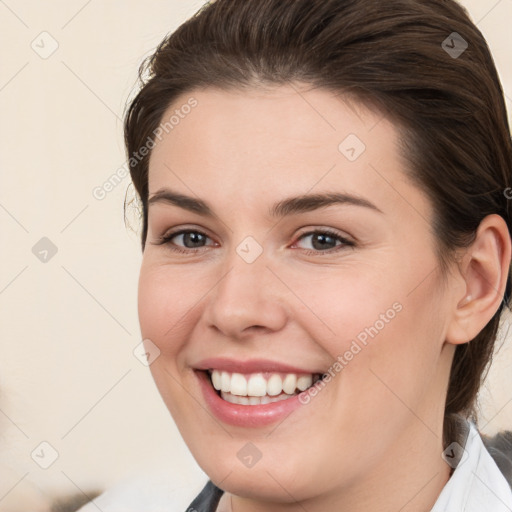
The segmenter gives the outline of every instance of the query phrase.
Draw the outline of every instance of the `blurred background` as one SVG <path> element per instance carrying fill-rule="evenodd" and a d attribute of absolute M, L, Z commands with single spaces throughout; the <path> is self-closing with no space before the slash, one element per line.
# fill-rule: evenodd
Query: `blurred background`
<path fill-rule="evenodd" d="M 132 215 L 133 230 L 125 227 L 123 213 L 125 194 L 132 195 L 123 148 L 122 119 L 126 101 L 133 94 L 139 63 L 162 39 L 201 7 L 203 1 L 54 0 L 48 3 L 32 0 L 0 0 L 0 327 L 0 512 L 34 511 L 71 510 L 107 488 L 121 489 L 126 497 L 131 492 L 166 493 L 178 509 L 186 507 L 207 480 L 184 445 L 141 356 L 137 308 L 137 283 L 141 254 L 136 218 Z M 481 431 L 490 435 L 503 428 L 512 429 L 512 334 L 509 317 L 503 327 L 494 364 L 481 395 Z M 507 99 L 507 108 L 512 111 L 512 41 L 511 36 L 512 0 L 462 0 L 492 49 Z M 57 498 L 63 502 L 70 496 L 67 509 L 56 506 Z"/>

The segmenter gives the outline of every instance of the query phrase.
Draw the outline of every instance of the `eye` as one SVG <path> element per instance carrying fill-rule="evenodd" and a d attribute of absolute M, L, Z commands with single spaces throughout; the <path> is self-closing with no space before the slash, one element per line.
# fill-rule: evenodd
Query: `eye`
<path fill-rule="evenodd" d="M 171 232 L 159 237 L 155 245 L 167 245 L 170 250 L 180 253 L 193 253 L 208 246 L 216 243 L 206 244 L 210 237 L 202 231 L 189 229 L 182 229 L 177 231 Z M 306 254 L 316 254 L 326 253 L 330 254 L 343 249 L 348 246 L 355 246 L 354 242 L 344 237 L 333 231 L 327 229 L 310 231 L 303 234 L 295 241 L 294 246 L 299 242 L 311 237 L 311 244 L 314 250 L 308 249 L 303 249 Z"/>
<path fill-rule="evenodd" d="M 347 246 L 355 246 L 355 243 L 333 231 L 327 229 L 319 230 L 310 231 L 301 235 L 294 244 L 311 237 L 311 245 L 314 250 L 304 249 L 307 254 L 331 253 L 339 251 Z"/>
<path fill-rule="evenodd" d="M 194 250 L 203 248 L 205 243 L 210 238 L 206 234 L 197 230 L 184 229 L 174 232 L 168 233 L 158 238 L 158 242 L 155 242 L 156 245 L 168 245 L 171 250 L 182 253 L 195 252 Z M 182 245 L 176 244 L 176 241 L 181 241 Z M 183 249 L 179 247 L 185 247 Z"/>

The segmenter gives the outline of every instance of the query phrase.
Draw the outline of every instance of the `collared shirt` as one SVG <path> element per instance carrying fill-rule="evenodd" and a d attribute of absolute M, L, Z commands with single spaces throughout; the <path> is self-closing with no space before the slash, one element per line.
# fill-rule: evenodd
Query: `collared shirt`
<path fill-rule="evenodd" d="M 431 512 L 512 512 L 512 489 L 493 458 L 487 449 L 476 427 L 472 422 L 468 422 L 469 428 L 463 452 L 460 448 L 459 460 L 455 470 L 443 489 Z M 457 445 L 447 448 L 449 456 L 457 450 Z"/>

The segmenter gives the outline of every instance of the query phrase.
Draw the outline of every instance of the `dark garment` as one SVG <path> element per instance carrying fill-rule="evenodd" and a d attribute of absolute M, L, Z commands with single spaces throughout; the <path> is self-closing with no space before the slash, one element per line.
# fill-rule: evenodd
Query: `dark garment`
<path fill-rule="evenodd" d="M 512 489 L 512 431 L 503 431 L 490 438 L 481 434 L 483 443 L 491 455 L 510 486 Z M 185 512 L 215 512 L 221 497 L 224 491 L 217 487 L 209 480 L 200 493 L 190 505 Z M 460 431 L 460 444 L 464 446 L 468 431 L 467 424 L 461 420 Z"/>
<path fill-rule="evenodd" d="M 186 512 L 215 512 L 221 497 L 224 491 L 217 487 L 209 480 L 198 496 L 194 500 L 189 506 L 186 510 Z"/>

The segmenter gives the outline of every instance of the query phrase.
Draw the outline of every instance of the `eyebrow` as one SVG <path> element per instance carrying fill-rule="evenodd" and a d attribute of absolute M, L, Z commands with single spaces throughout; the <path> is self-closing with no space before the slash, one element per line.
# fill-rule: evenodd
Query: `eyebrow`
<path fill-rule="evenodd" d="M 383 213 L 379 208 L 368 200 L 362 197 L 344 193 L 323 193 L 321 194 L 307 194 L 299 196 L 287 198 L 276 203 L 270 208 L 269 215 L 274 218 L 284 217 L 290 215 L 309 212 L 317 209 L 335 204 L 350 205 L 368 208 L 378 212 Z M 215 217 L 213 211 L 205 201 L 192 197 L 181 194 L 166 188 L 162 188 L 152 195 L 148 201 L 148 206 L 157 203 L 171 204 L 206 217 Z"/>

